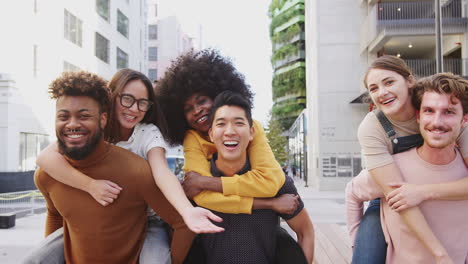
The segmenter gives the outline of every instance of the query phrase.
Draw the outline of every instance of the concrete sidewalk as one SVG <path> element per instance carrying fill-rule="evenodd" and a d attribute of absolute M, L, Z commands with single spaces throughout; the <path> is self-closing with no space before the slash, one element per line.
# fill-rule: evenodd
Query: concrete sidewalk
<path fill-rule="evenodd" d="M 5 264 L 16 264 L 21 263 L 21 259 L 37 244 L 44 238 L 45 216 L 47 214 L 43 213 L 16 219 L 16 226 L 9 229 L 0 229 L 0 263 Z M 312 188 L 304 187 L 304 182 L 295 178 L 295 184 L 305 204 L 306 209 L 311 217 L 313 223 L 336 223 L 345 228 L 344 191 L 336 192 L 321 192 Z"/>

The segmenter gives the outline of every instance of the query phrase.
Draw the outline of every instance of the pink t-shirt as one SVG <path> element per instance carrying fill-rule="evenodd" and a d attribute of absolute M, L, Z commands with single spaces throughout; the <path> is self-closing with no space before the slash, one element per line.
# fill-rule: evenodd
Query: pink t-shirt
<path fill-rule="evenodd" d="M 422 202 L 419 207 L 433 232 L 449 253 L 455 264 L 468 264 L 468 200 L 456 201 L 445 201 L 432 200 Z M 426 264 L 435 263 L 434 258 L 427 248 L 423 245 L 402 220 L 399 214 L 390 209 L 385 199 L 381 199 L 381 212 L 382 226 L 388 246 L 386 263 L 415 263 Z M 424 184 L 439 183 L 458 180 L 464 177 L 468 177 L 468 170 L 458 150 L 455 160 L 446 165 L 433 165 L 421 159 L 415 148 L 393 156 L 397 166 L 401 169 L 405 182 L 417 184 Z M 366 171 L 363 171 L 346 185 L 346 202 L 348 227 L 352 241 L 354 242 L 355 236 L 362 214 L 362 202 L 384 196 L 380 188 Z"/>

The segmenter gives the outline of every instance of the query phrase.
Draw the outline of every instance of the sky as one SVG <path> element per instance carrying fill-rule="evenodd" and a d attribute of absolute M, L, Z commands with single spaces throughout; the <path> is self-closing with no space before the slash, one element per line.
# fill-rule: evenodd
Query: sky
<path fill-rule="evenodd" d="M 273 70 L 270 62 L 271 50 L 271 43 L 269 37 L 269 26 L 270 20 L 267 14 L 270 0 L 183 0 L 159 0 L 158 13 L 161 17 L 176 15 L 179 20 L 184 31 L 191 36 L 196 36 L 200 24 L 202 29 L 202 47 L 213 47 L 218 49 L 222 55 L 230 57 L 233 61 L 238 71 L 245 75 L 246 81 L 251 87 L 255 94 L 254 101 L 253 118 L 267 125 L 269 114 L 273 103 L 272 99 L 271 82 Z"/>

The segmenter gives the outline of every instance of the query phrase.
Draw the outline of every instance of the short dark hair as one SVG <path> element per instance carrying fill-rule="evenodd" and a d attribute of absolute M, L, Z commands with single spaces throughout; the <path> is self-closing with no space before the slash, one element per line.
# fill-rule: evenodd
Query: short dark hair
<path fill-rule="evenodd" d="M 462 77 L 451 73 L 446 72 L 436 74 L 420 79 L 416 84 L 413 91 L 412 98 L 412 103 L 416 110 L 420 110 L 421 105 L 423 96 L 425 92 L 435 92 L 440 94 L 444 94 L 451 95 L 451 98 L 456 98 L 460 100 L 462 107 L 464 115 L 468 113 L 468 81 Z"/>
<path fill-rule="evenodd" d="M 85 71 L 79 71 L 77 72 L 65 72 L 50 84 L 48 91 L 52 99 L 57 99 L 63 96 L 85 96 L 90 97 L 98 103 L 100 113 L 108 112 L 110 103 L 109 100 L 109 91 L 106 86 L 107 82 L 96 74 Z"/>
<path fill-rule="evenodd" d="M 236 106 L 242 108 L 249 123 L 250 127 L 252 127 L 253 123 L 251 111 L 251 105 L 249 101 L 244 98 L 241 94 L 230 91 L 224 91 L 215 98 L 209 118 L 210 126 L 211 127 L 217 110 L 221 107 L 226 105 L 231 106 Z"/>
<path fill-rule="evenodd" d="M 161 103 L 162 109 L 167 121 L 169 130 L 169 137 L 168 139 L 171 144 L 182 144 L 186 131 L 191 128 L 186 121 L 184 111 L 184 104 L 186 100 L 195 94 L 207 96 L 213 99 L 219 94 L 224 91 L 232 91 L 240 94 L 246 99 L 251 102 L 253 101 L 253 94 L 249 87 L 246 83 L 243 75 L 237 71 L 229 58 L 220 55 L 219 51 L 212 49 L 206 49 L 196 52 L 192 50 L 178 57 L 167 70 L 162 78 L 159 79 L 155 87 L 157 97 Z"/>

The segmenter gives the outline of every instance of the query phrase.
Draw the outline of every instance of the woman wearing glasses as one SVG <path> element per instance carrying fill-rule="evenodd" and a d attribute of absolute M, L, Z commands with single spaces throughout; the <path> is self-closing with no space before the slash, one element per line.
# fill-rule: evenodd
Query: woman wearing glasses
<path fill-rule="evenodd" d="M 156 183 L 168 200 L 180 214 L 189 228 L 195 233 L 210 233 L 223 231 L 222 229 L 212 224 L 209 220 L 220 221 L 221 219 L 207 210 L 197 207 L 193 207 L 187 198 L 178 180 L 168 167 L 165 157 L 165 150 L 167 146 L 164 135 L 167 137 L 168 128 L 157 101 L 150 80 L 140 72 L 124 69 L 116 73 L 108 85 L 110 91 L 111 107 L 109 121 L 105 129 L 105 138 L 109 142 L 131 151 L 145 159 L 149 162 Z M 106 207 L 116 199 L 122 188 L 114 183 L 106 180 L 95 180 L 83 174 L 69 165 L 66 161 L 58 152 L 57 145 L 53 144 L 47 148 L 39 155 L 37 163 L 40 167 L 57 180 L 73 187 L 88 192 L 97 202 Z M 140 258 L 140 263 L 171 263 L 170 252 L 167 233 L 164 228 L 164 224 L 153 212 L 149 212 L 149 228 Z"/>

